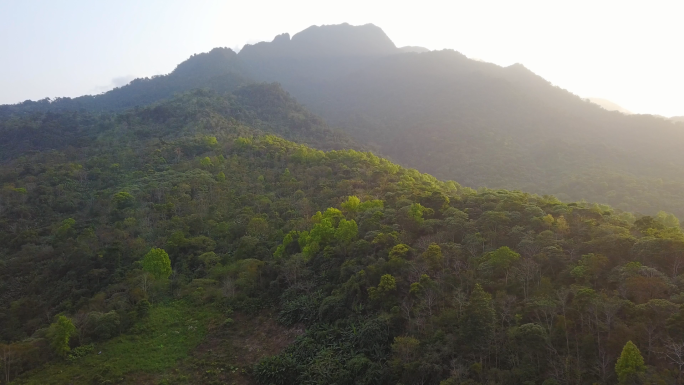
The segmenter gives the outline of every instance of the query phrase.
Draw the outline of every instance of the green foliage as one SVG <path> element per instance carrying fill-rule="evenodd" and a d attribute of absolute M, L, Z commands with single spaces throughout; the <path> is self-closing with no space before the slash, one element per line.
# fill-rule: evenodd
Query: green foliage
<path fill-rule="evenodd" d="M 85 345 L 74 348 L 68 355 L 67 358 L 68 360 L 73 362 L 93 352 L 95 348 L 95 346 L 91 344 L 87 345 Z"/>
<path fill-rule="evenodd" d="M 368 292 L 370 300 L 377 300 L 381 299 L 386 298 L 388 294 L 396 290 L 396 281 L 394 277 L 390 274 L 386 274 L 381 277 L 380 282 L 377 287 L 372 287 L 368 288 Z"/>
<path fill-rule="evenodd" d="M 506 270 L 510 268 L 512 264 L 516 262 L 520 257 L 520 255 L 512 250 L 508 246 L 504 246 L 499 248 L 495 251 L 489 254 L 488 259 L 494 269 L 501 270 Z"/>
<path fill-rule="evenodd" d="M 390 259 L 397 258 L 405 258 L 410 249 L 407 245 L 403 244 L 398 244 L 393 247 L 390 251 L 389 256 Z M 441 249 L 440 248 L 439 253 L 441 253 Z"/>
<path fill-rule="evenodd" d="M 254 369 L 254 375 L 257 381 L 261 384 L 265 384 L 284 385 L 296 383 L 297 373 L 297 365 L 295 360 L 292 355 L 276 355 L 278 356 L 269 357 L 260 361 Z"/>
<path fill-rule="evenodd" d="M 151 306 L 150 302 L 146 299 L 141 299 L 136 306 L 136 308 L 137 316 L 141 319 L 145 318 L 149 315 Z"/>
<path fill-rule="evenodd" d="M 465 308 L 463 317 L 461 321 L 461 335 L 467 349 L 476 354 L 481 354 L 486 350 L 489 343 L 493 337 L 494 329 L 495 312 L 491 302 L 491 295 L 485 292 L 480 284 L 476 284 L 469 298 L 468 303 Z"/>
<path fill-rule="evenodd" d="M 416 223 L 421 224 L 424 220 L 423 216 L 426 210 L 421 204 L 417 203 L 413 203 L 410 207 L 408 213 L 410 218 L 412 218 Z"/>
<path fill-rule="evenodd" d="M 187 358 L 192 350 L 204 340 L 207 334 L 207 327 L 210 320 L 218 315 L 215 310 L 208 308 L 194 308 L 183 302 L 176 301 L 166 305 L 152 307 L 148 318 L 137 323 L 129 334 L 121 335 L 97 345 L 98 354 L 85 353 L 71 365 L 61 365 L 57 363 L 47 365 L 32 373 L 30 377 L 23 379 L 22 383 L 29 385 L 37 385 L 51 383 L 69 383 L 74 382 L 79 384 L 102 383 L 106 381 L 117 382 L 126 375 L 132 375 L 137 378 L 143 373 L 159 373 L 174 367 L 180 361 Z M 76 348 L 72 352 L 81 351 Z"/>
<path fill-rule="evenodd" d="M 69 343 L 71 338 L 76 332 L 76 328 L 70 319 L 63 315 L 60 315 L 55 322 L 51 324 L 48 330 L 48 335 L 50 340 L 50 344 L 55 354 L 60 357 L 65 358 L 71 349 Z"/>
<path fill-rule="evenodd" d="M 347 244 L 353 240 L 357 236 L 358 232 L 358 228 L 357 223 L 353 220 L 346 221 L 343 217 L 340 221 L 334 235 L 335 240 L 343 244 Z"/>
<path fill-rule="evenodd" d="M 433 243 L 428 246 L 427 250 L 420 256 L 434 269 L 438 269 L 441 264 L 442 264 L 443 260 L 443 256 L 442 251 L 439 245 Z"/>
<path fill-rule="evenodd" d="M 359 198 L 355 196 L 349 196 L 346 201 L 341 204 L 342 209 L 351 214 L 352 215 L 356 214 L 359 211 L 361 202 Z"/>
<path fill-rule="evenodd" d="M 152 248 L 144 257 L 142 262 L 143 270 L 151 274 L 155 279 L 165 279 L 169 277 L 172 271 L 169 256 L 163 249 L 156 248 Z"/>
<path fill-rule="evenodd" d="M 206 136 L 202 139 L 204 139 L 204 143 L 209 147 L 216 147 L 219 145 L 218 142 L 217 138 L 213 136 Z"/>
<path fill-rule="evenodd" d="M 124 209 L 133 205 L 136 199 L 129 193 L 125 191 L 122 191 L 115 194 L 112 199 L 113 204 L 119 209 Z"/>
<path fill-rule="evenodd" d="M 305 333 L 297 339 L 273 339 L 273 363 L 262 367 L 263 382 L 314 383 L 438 383 L 451 375 L 454 383 L 539 384 L 554 376 L 561 383 L 605 383 L 616 377 L 611 368 L 597 370 L 597 354 L 616 358 L 627 339 L 649 346 L 646 358 L 662 381 L 674 383 L 676 366 L 660 355 L 680 334 L 683 233 L 663 218 L 636 217 L 604 205 L 564 203 L 555 198 L 514 191 L 464 188 L 397 165 L 369 153 L 354 151 L 321 151 L 265 133 L 274 132 L 289 138 L 306 137 L 320 143 L 320 148 L 344 147 L 330 131 L 311 134 L 294 113 L 293 125 L 276 123 L 282 112 L 260 97 L 281 95 L 254 89 L 245 97 L 271 116 L 261 115 L 238 100 L 243 96 L 219 97 L 198 91 L 152 106 L 119 114 L 83 115 L 79 113 L 19 117 L 0 128 L 0 133 L 29 125 L 37 142 L 54 130 L 78 137 L 78 152 L 56 144 L 26 154 L 0 170 L 0 227 L 0 338 L 23 351 L 16 371 L 36 370 L 35 383 L 66 382 L 78 375 L 81 382 L 120 381 L 124 373 L 155 373 L 163 377 L 205 336 L 190 334 L 203 325 L 190 322 L 209 310 L 217 312 L 208 326 L 224 340 L 260 337 L 240 334 L 250 313 L 280 324 L 264 328 L 292 327 Z M 97 343 L 108 363 L 95 354 L 84 355 L 72 364 L 54 363 L 39 369 L 50 356 L 42 339 L 47 314 L 63 312 L 79 322 L 79 344 Z M 161 276 L 171 279 L 151 280 L 154 269 L 146 268 L 145 255 L 154 247 L 163 247 Z M 120 204 L 113 198 L 118 191 L 131 195 Z M 212 161 L 209 169 L 199 162 L 206 157 Z M 236 321 L 228 328 L 227 316 Z M 27 193 L 14 191 L 24 185 Z"/>
<path fill-rule="evenodd" d="M 622 352 L 615 366 L 615 371 L 621 384 L 625 384 L 634 383 L 637 379 L 638 375 L 645 372 L 646 366 L 645 368 L 644 360 L 638 348 L 630 341 L 628 341 L 623 348 Z"/>

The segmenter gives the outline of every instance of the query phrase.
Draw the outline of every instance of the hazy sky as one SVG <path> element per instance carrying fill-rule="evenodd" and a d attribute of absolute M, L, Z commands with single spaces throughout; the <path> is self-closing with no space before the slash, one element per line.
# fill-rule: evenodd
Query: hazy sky
<path fill-rule="evenodd" d="M 608 99 L 634 112 L 684 116 L 684 0 L 658 1 L 551 1 L 391 1 L 314 1 L 124 0 L 70 1 L 0 0 L 0 103 L 13 103 L 29 99 L 98 93 L 126 83 L 132 78 L 167 73 L 191 55 L 219 46 L 238 48 L 245 44 L 270 39 L 282 32 L 293 34 L 311 25 L 349 23 L 354 25 L 373 23 L 381 27 L 398 46 L 418 45 L 433 49 L 452 48 L 469 56 L 502 65 L 509 65 L 518 62 L 555 84 L 583 97 L 599 97 Z"/>

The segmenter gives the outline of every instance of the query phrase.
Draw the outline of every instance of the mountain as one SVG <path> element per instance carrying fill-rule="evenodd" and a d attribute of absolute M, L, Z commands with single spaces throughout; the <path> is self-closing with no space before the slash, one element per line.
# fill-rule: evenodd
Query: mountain
<path fill-rule="evenodd" d="M 673 116 L 675 117 L 670 117 L 670 120 L 677 122 L 684 122 L 684 116 Z"/>
<path fill-rule="evenodd" d="M 224 119 L 238 120 L 264 132 L 274 133 L 286 138 L 308 144 L 321 149 L 361 149 L 366 148 L 356 143 L 343 133 L 330 129 L 322 119 L 306 110 L 277 84 L 250 84 L 238 88 L 232 93 L 222 94 L 223 106 L 216 108 Z M 0 122 L 0 160 L 7 161 L 14 159 L 28 152 L 55 150 L 60 151 L 68 147 L 80 147 L 88 144 L 97 139 L 101 132 L 115 123 L 107 122 L 107 114 L 102 118 L 98 115 L 80 115 L 72 111 L 61 112 L 57 110 L 44 113 L 36 112 L 27 115 L 30 119 L 23 119 L 12 117 Z M 171 119 L 174 114 L 168 104 L 162 104 L 147 112 L 147 118 L 162 124 Z M 217 92 L 206 90 L 204 94 L 218 96 Z M 193 91 L 199 95 L 203 92 Z"/>
<path fill-rule="evenodd" d="M 607 203 L 625 209 L 650 214 L 663 209 L 684 217 L 684 179 L 679 171 L 684 165 L 684 158 L 678 149 L 684 137 L 670 122 L 648 115 L 627 116 L 601 108 L 551 84 L 519 64 L 506 67 L 469 59 L 458 52 L 449 50 L 415 53 L 393 52 L 389 43 L 373 55 L 370 46 L 364 46 L 356 33 L 368 30 L 369 41 L 386 41 L 376 28 L 345 26 L 334 31 L 350 34 L 349 44 L 357 54 L 344 58 L 331 54 L 340 48 L 317 49 L 318 45 L 300 43 L 290 54 L 286 46 L 275 42 L 259 44 L 259 51 L 272 53 L 267 61 L 251 55 L 249 50 L 239 53 L 256 80 L 278 81 L 309 109 L 325 118 L 330 125 L 346 130 L 359 141 L 371 144 L 380 152 L 401 164 L 473 187 L 510 188 L 556 195 L 565 200 L 584 200 Z M 342 45 L 340 37 L 330 42 L 331 46 Z"/>
<path fill-rule="evenodd" d="M 64 97 L 53 100 L 45 99 L 38 101 L 27 101 L 18 104 L 0 106 L 0 116 L 7 116 L 35 112 L 54 111 L 76 111 L 80 110 L 95 111 L 119 111 L 138 106 L 144 106 L 171 97 L 175 94 L 199 88 L 208 88 L 223 93 L 232 91 L 243 85 L 252 84 L 253 80 L 246 76 L 237 56 L 233 51 L 227 48 L 216 48 L 209 52 L 195 55 L 177 66 L 174 71 L 167 75 L 154 76 L 150 78 L 141 78 L 135 79 L 125 86 L 119 87 L 99 95 L 89 95 L 73 98 Z"/>
<path fill-rule="evenodd" d="M 674 215 L 641 216 L 586 202 L 564 203 L 555 198 L 516 191 L 484 189 L 476 191 L 398 165 L 368 152 L 338 149 L 348 145 L 274 84 L 251 84 L 225 95 L 207 90 L 190 91 L 151 105 L 114 113 L 97 111 L 36 112 L 0 118 L 3 152 L 0 169 L 0 374 L 10 384 L 333 384 L 423 383 L 442 384 L 616 383 L 613 379 L 633 375 L 645 383 L 675 383 L 683 378 L 674 358 L 684 337 L 683 233 Z M 627 355 L 645 364 L 625 374 L 615 362 Z M 324 152 L 284 137 L 334 148 Z"/>
<path fill-rule="evenodd" d="M 168 75 L 134 81 L 130 84 L 100 95 L 30 102 L 0 107 L 0 117 L 40 111 L 118 111 L 170 98 L 177 93 L 199 88 L 208 88 L 229 95 L 239 87 L 256 82 L 277 82 L 307 108 L 325 119 L 329 125 L 342 129 L 365 146 L 403 165 L 472 187 L 508 188 L 555 195 L 566 201 L 579 200 L 606 203 L 627 210 L 651 215 L 663 209 L 684 218 L 684 178 L 681 174 L 684 157 L 679 149 L 683 133 L 670 121 L 647 115 L 627 116 L 601 108 L 551 84 L 519 64 L 505 67 L 470 59 L 455 51 L 429 51 L 418 48 L 398 48 L 381 29 L 373 25 L 353 26 L 344 24 L 309 28 L 292 36 L 281 34 L 272 41 L 245 46 L 238 54 L 224 47 L 189 58 Z"/>
<path fill-rule="evenodd" d="M 627 110 L 620 106 L 606 99 L 601 98 L 597 98 L 593 97 L 595 98 L 588 98 L 588 100 L 595 104 L 596 104 L 609 111 L 617 111 L 628 115 L 633 113 L 628 110 Z"/>

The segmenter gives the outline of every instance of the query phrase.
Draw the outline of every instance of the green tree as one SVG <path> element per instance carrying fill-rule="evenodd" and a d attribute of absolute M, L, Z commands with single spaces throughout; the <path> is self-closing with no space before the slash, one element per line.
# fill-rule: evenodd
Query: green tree
<path fill-rule="evenodd" d="M 129 193 L 124 191 L 120 191 L 122 192 L 117 193 L 113 196 L 112 201 L 118 209 L 122 209 L 130 207 L 134 204 L 135 198 Z"/>
<path fill-rule="evenodd" d="M 472 353 L 481 355 L 486 351 L 493 336 L 494 331 L 495 313 L 492 303 L 491 295 L 484 291 L 480 284 L 476 284 L 470 296 L 468 303 L 465 308 L 461 321 L 461 337 L 466 348 Z"/>
<path fill-rule="evenodd" d="M 425 221 L 424 220 L 423 216 L 426 211 L 426 208 L 419 203 L 413 203 L 410 207 L 408 213 L 409 217 L 413 219 L 417 224 L 421 224 Z"/>
<path fill-rule="evenodd" d="M 389 259 L 398 258 L 405 258 L 410 249 L 407 245 L 403 244 L 397 244 L 390 250 L 389 255 Z"/>
<path fill-rule="evenodd" d="M 50 344 L 56 354 L 60 357 L 65 357 L 70 350 L 69 340 L 76 333 L 76 329 L 71 320 L 64 315 L 60 315 L 55 322 L 51 324 L 48 330 L 48 336 L 50 340 Z"/>
<path fill-rule="evenodd" d="M 655 220 L 663 225 L 663 226 L 671 228 L 678 228 L 680 227 L 680 223 L 677 217 L 671 213 L 667 213 L 663 211 L 659 211 L 655 216 Z"/>
<path fill-rule="evenodd" d="M 60 239 L 64 239 L 75 234 L 74 231 L 73 227 L 75 226 L 76 222 L 73 218 L 70 218 L 63 220 L 61 225 L 57 230 L 55 233 L 56 238 Z"/>
<path fill-rule="evenodd" d="M 506 285 L 508 278 L 510 269 L 515 262 L 520 259 L 520 254 L 512 250 L 508 246 L 503 246 L 494 251 L 489 254 L 488 259 L 489 263 L 495 271 L 502 272 L 505 274 L 505 279 Z"/>
<path fill-rule="evenodd" d="M 150 311 L 151 306 L 150 302 L 146 299 L 141 299 L 138 303 L 136 307 L 136 312 L 138 317 L 140 318 L 144 318 L 148 316 Z"/>
<path fill-rule="evenodd" d="M 353 217 L 359 210 L 360 203 L 360 199 L 358 197 L 354 196 L 349 196 L 347 200 L 341 204 L 342 209 L 346 211 L 348 213 Z"/>
<path fill-rule="evenodd" d="M 571 270 L 571 275 L 575 278 L 581 281 L 589 281 L 594 282 L 598 278 L 609 261 L 605 256 L 598 254 L 591 253 L 589 254 L 583 255 L 577 266 Z"/>
<path fill-rule="evenodd" d="M 422 253 L 421 257 L 427 262 L 431 269 L 436 270 L 441 266 L 443 259 L 443 255 L 440 246 L 435 243 L 431 243 L 428 247 L 426 251 Z"/>
<path fill-rule="evenodd" d="M 142 262 L 143 270 L 151 274 L 155 279 L 165 279 L 169 277 L 172 271 L 169 256 L 163 249 L 156 248 L 152 248 L 144 257 Z"/>
<path fill-rule="evenodd" d="M 639 374 L 644 373 L 646 368 L 644 362 L 644 360 L 638 348 L 632 341 L 628 341 L 625 345 L 615 367 L 615 371 L 618 377 L 620 384 L 634 384 L 638 379 Z"/>
<path fill-rule="evenodd" d="M 210 136 L 206 136 L 203 138 L 205 145 L 206 145 L 213 148 L 218 146 L 218 142 L 216 137 Z"/>
<path fill-rule="evenodd" d="M 247 234 L 261 239 L 266 238 L 270 230 L 269 222 L 264 219 L 265 218 L 258 217 L 252 217 L 247 226 Z"/>
<path fill-rule="evenodd" d="M 358 232 L 358 226 L 356 222 L 352 220 L 341 219 L 335 232 L 334 236 L 337 241 L 343 244 L 347 244 L 353 240 L 357 236 Z"/>
<path fill-rule="evenodd" d="M 385 298 L 388 294 L 396 290 L 396 278 L 389 274 L 384 274 L 381 278 L 380 282 L 377 287 L 372 287 L 368 288 L 369 298 L 373 299 L 373 300 Z"/>

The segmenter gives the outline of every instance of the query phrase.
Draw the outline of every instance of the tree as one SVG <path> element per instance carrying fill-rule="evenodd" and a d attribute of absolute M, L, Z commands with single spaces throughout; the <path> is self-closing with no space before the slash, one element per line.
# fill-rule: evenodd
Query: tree
<path fill-rule="evenodd" d="M 381 300 L 386 297 L 390 293 L 396 290 L 396 281 L 394 277 L 390 274 L 386 274 L 381 277 L 380 282 L 377 287 L 372 287 L 368 288 L 369 298 L 373 300 Z"/>
<path fill-rule="evenodd" d="M 56 354 L 60 357 L 65 357 L 70 350 L 69 340 L 76 333 L 76 329 L 71 320 L 64 315 L 60 315 L 54 323 L 49 326 L 48 335 L 50 340 L 50 344 Z"/>
<path fill-rule="evenodd" d="M 270 229 L 268 221 L 263 218 L 259 217 L 254 217 L 250 219 L 250 220 L 247 226 L 247 234 L 262 239 L 266 237 L 269 233 Z"/>
<path fill-rule="evenodd" d="M 508 278 L 510 269 L 515 262 L 520 258 L 520 254 L 512 250 L 507 246 L 503 246 L 495 251 L 490 253 L 488 257 L 488 261 L 494 270 L 499 271 L 503 271 L 505 274 L 505 279 L 506 285 Z"/>
<path fill-rule="evenodd" d="M 341 204 L 342 209 L 348 213 L 353 217 L 359 210 L 360 200 L 358 197 L 354 196 L 349 196 L 347 200 Z"/>
<path fill-rule="evenodd" d="M 420 343 L 420 341 L 415 338 L 411 337 L 405 337 L 399 336 L 394 338 L 394 342 L 391 346 L 394 356 L 398 359 L 404 364 L 407 364 L 415 359 L 417 354 Z"/>
<path fill-rule="evenodd" d="M 135 199 L 129 192 L 121 191 L 113 196 L 112 201 L 118 209 L 122 209 L 130 207 L 135 203 Z"/>
<path fill-rule="evenodd" d="M 418 225 L 423 224 L 424 220 L 423 216 L 427 209 L 420 204 L 418 203 L 414 203 L 409 207 L 408 216 L 415 221 Z"/>
<path fill-rule="evenodd" d="M 431 269 L 436 270 L 441 266 L 443 259 L 443 255 L 440 246 L 435 243 L 431 243 L 428 247 L 426 251 L 422 253 L 421 257 L 427 262 Z"/>
<path fill-rule="evenodd" d="M 495 317 L 495 312 L 491 302 L 491 295 L 484 291 L 480 284 L 476 284 L 470 296 L 469 301 L 464 310 L 463 316 L 461 320 L 461 337 L 470 352 L 476 354 L 482 354 L 486 351 L 493 336 Z"/>
<path fill-rule="evenodd" d="M 163 249 L 156 248 L 152 248 L 144 257 L 142 262 L 143 270 L 151 274 L 156 279 L 165 279 L 169 277 L 172 271 L 169 256 Z"/>
<path fill-rule="evenodd" d="M 138 302 L 138 303 L 136 307 L 136 311 L 139 318 L 144 318 L 148 316 L 149 314 L 150 309 L 151 305 L 149 301 L 147 299 L 143 299 Z"/>
<path fill-rule="evenodd" d="M 582 282 L 586 282 L 588 281 L 595 282 L 609 261 L 605 256 L 598 254 L 591 253 L 589 254 L 583 255 L 577 266 L 571 270 L 571 275 L 575 278 Z"/>
<path fill-rule="evenodd" d="M 615 367 L 615 371 L 618 377 L 620 384 L 633 384 L 638 378 L 639 374 L 644 373 L 646 368 L 644 362 L 644 360 L 639 350 L 632 341 L 628 341 L 625 345 Z"/>
<path fill-rule="evenodd" d="M 334 236 L 337 241 L 345 245 L 352 241 L 356 237 L 358 233 L 358 226 L 356 222 L 352 220 L 341 219 L 336 230 L 335 231 Z"/>

